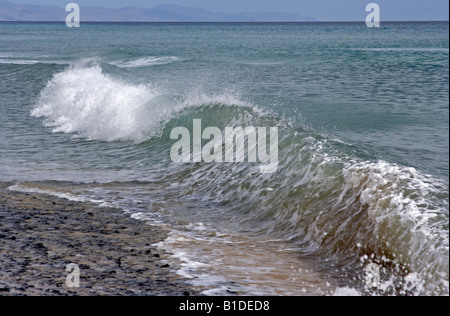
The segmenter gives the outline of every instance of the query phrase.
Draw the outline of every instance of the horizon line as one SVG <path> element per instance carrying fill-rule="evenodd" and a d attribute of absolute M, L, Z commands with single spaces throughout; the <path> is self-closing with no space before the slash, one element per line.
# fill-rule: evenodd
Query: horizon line
<path fill-rule="evenodd" d="M 306 24 L 335 23 L 365 23 L 365 21 L 91 21 L 81 21 L 81 23 L 143 23 L 171 23 L 175 24 L 180 23 L 188 24 L 215 23 L 221 23 L 234 24 L 238 23 L 257 24 L 261 24 L 263 23 L 268 24 L 272 23 L 285 24 L 298 24 L 302 23 Z M 384 23 L 449 23 L 449 20 L 388 20 L 384 21 L 381 21 L 382 25 Z M 50 20 L 46 21 L 26 20 L 0 20 L 0 23 L 60 23 L 65 24 L 65 21 L 60 21 Z"/>

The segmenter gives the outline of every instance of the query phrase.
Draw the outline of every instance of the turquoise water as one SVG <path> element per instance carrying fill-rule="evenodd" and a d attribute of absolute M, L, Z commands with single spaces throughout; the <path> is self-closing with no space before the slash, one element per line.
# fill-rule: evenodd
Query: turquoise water
<path fill-rule="evenodd" d="M 68 29 L 64 24 L 0 23 L 0 181 L 9 183 L 12 190 L 50 193 L 70 199 L 95 201 L 102 205 L 121 207 L 132 216 L 167 229 L 170 238 L 158 246 L 173 254 L 175 270 L 209 294 L 290 294 L 437 295 L 448 294 L 449 72 L 449 23 L 386 23 L 379 29 L 370 29 L 359 23 L 251 24 L 84 24 L 78 29 Z M 174 164 L 170 158 L 170 131 L 179 125 L 191 129 L 193 119 L 202 119 L 203 126 L 262 126 L 279 128 L 279 167 L 277 173 L 266 175 L 258 173 L 259 163 Z M 370 262 L 381 266 L 382 281 L 378 289 L 367 288 L 365 269 Z"/>

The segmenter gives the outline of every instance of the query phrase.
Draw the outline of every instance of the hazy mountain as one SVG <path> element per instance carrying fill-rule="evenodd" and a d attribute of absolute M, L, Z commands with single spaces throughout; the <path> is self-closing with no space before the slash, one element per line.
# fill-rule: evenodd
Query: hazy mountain
<path fill-rule="evenodd" d="M 0 21 L 65 21 L 65 10 L 55 6 L 24 5 L 11 3 L 3 0 L 0 0 Z"/>
<path fill-rule="evenodd" d="M 197 8 L 189 8 L 174 4 L 160 5 L 155 8 L 169 12 L 183 15 L 195 21 L 226 22 L 273 22 L 277 21 L 281 22 L 286 21 L 296 22 L 305 21 L 317 21 L 317 19 L 303 17 L 298 14 L 294 13 L 275 12 L 269 13 L 250 13 L 230 14 L 216 13 Z"/>
<path fill-rule="evenodd" d="M 317 21 L 313 18 L 306 18 L 294 13 L 272 12 L 274 13 L 249 13 L 231 14 L 217 13 L 198 8 L 185 7 L 175 4 L 170 5 L 160 5 L 150 9 L 146 8 L 127 7 L 119 9 L 114 9 L 99 7 L 95 7 L 81 6 L 81 22 L 91 22 L 89 21 L 103 22 L 107 21 L 112 22 L 197 22 L 286 22 Z M 0 21 L 65 21 L 67 14 L 64 7 L 20 4 L 12 3 L 4 0 L 0 0 Z"/>

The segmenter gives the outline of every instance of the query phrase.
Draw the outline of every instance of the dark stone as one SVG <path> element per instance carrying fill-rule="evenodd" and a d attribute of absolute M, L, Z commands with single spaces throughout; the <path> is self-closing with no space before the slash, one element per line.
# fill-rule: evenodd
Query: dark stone
<path fill-rule="evenodd" d="M 46 247 L 41 243 L 37 243 L 36 245 L 35 243 L 35 248 L 38 249 L 46 249 Z"/>
<path fill-rule="evenodd" d="M 196 291 L 184 283 L 184 279 L 171 273 L 169 265 L 164 262 L 158 262 L 160 257 L 165 257 L 152 245 L 166 238 L 164 231 L 153 228 L 124 214 L 120 210 L 102 209 L 88 203 L 79 203 L 62 200 L 53 197 L 41 196 L 34 201 L 27 195 L 2 191 L 0 183 L 0 243 L 4 243 L 5 247 L 0 246 L 4 261 L 0 262 L 1 278 L 9 283 L 0 283 L 0 295 L 36 296 L 43 295 L 63 296 L 112 295 L 178 295 L 196 295 Z M 65 265 L 74 262 L 74 256 L 79 255 L 90 259 L 84 265 L 79 263 L 82 287 L 76 290 L 70 290 L 64 285 Z M 101 272 L 96 270 L 97 263 L 106 259 L 113 264 L 107 271 Z M 134 238 L 136 232 L 147 238 Z M 125 258 L 132 259 L 125 265 Z M 49 253 L 50 247 L 56 251 Z M 31 263 L 34 268 L 28 268 Z"/>

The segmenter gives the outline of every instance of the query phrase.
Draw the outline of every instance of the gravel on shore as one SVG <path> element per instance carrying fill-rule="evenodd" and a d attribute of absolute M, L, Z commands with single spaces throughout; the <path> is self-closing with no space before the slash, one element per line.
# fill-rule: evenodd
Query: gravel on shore
<path fill-rule="evenodd" d="M 198 295 L 186 282 L 183 278 L 171 272 L 171 268 L 164 259 L 169 255 L 160 252 L 152 245 L 165 239 L 164 233 L 157 228 L 131 218 L 118 209 L 102 208 L 93 204 L 74 202 L 47 195 L 10 192 L 3 186 L 0 191 L 0 295 L 61 296 L 171 296 Z M 74 271 L 66 272 L 66 266 L 73 263 L 78 265 L 80 273 L 80 288 L 69 288 L 66 283 L 67 276 Z"/>

